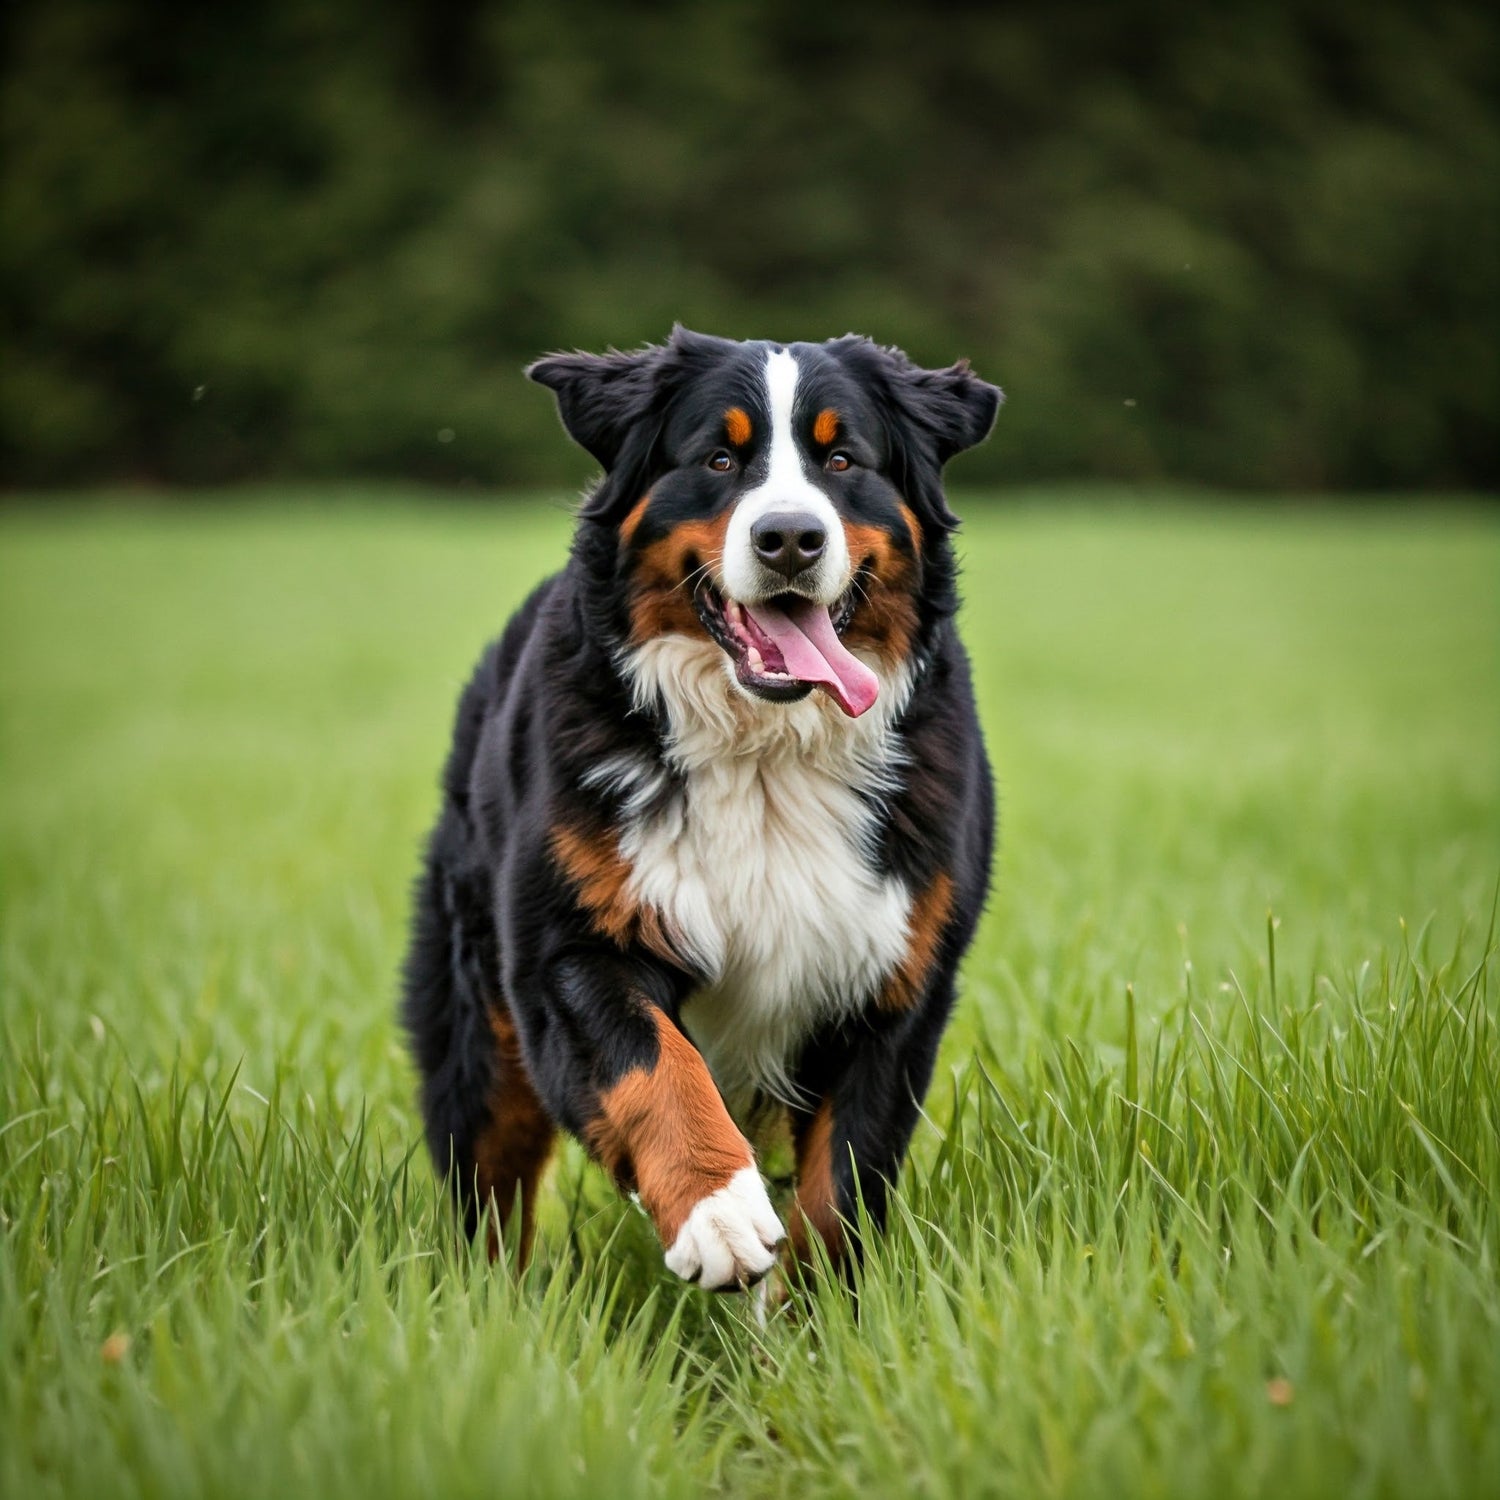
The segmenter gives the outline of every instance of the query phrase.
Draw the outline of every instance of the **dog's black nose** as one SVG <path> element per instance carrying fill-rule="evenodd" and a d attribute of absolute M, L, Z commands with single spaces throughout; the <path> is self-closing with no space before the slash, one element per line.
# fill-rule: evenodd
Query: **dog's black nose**
<path fill-rule="evenodd" d="M 758 560 L 790 581 L 821 558 L 826 544 L 827 534 L 822 522 L 812 513 L 787 511 L 766 514 L 751 527 L 751 544 Z"/>

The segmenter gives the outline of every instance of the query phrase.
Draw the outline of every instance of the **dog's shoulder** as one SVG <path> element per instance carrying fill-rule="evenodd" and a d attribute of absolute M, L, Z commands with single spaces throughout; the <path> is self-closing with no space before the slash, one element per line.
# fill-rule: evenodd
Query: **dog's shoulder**
<path fill-rule="evenodd" d="M 564 584 L 565 575 L 559 571 L 537 584 L 511 617 L 502 633 L 485 646 L 459 697 L 452 730 L 450 748 L 443 775 L 443 788 L 448 797 L 462 806 L 468 802 L 471 779 L 487 725 L 504 710 L 511 694 L 518 689 L 519 667 L 537 635 L 540 621 Z"/>

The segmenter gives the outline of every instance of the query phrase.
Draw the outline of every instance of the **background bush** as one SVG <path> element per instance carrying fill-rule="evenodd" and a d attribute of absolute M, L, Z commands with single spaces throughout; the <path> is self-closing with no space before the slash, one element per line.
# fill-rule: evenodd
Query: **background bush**
<path fill-rule="evenodd" d="M 1497 28 L 1479 5 L 1382 3 L 890 7 L 827 3 L 609 5 L 602 0 L 268 2 L 220 8 L 114 0 L 26 0 L 10 7 L 3 112 L 3 476 L 13 484 L 367 473 L 492 482 L 577 482 L 588 465 L 558 440 L 549 400 L 520 381 L 517 367 L 543 349 L 659 339 L 675 320 L 733 336 L 822 337 L 858 328 L 936 364 L 965 354 L 1012 394 L 1000 440 L 967 461 L 966 477 L 1099 475 L 1292 488 L 1491 485 L 1497 476 Z"/>

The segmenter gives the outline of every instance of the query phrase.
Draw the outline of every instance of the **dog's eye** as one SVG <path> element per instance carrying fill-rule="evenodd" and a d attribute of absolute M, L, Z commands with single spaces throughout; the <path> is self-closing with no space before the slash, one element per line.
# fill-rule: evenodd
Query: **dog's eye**
<path fill-rule="evenodd" d="M 830 454 L 826 462 L 826 467 L 833 472 L 844 472 L 852 466 L 852 460 L 846 452 L 840 450 Z"/>
<path fill-rule="evenodd" d="M 714 452 L 707 461 L 707 467 L 716 472 L 722 473 L 729 472 L 734 466 L 734 458 L 728 451 L 720 449 Z"/>

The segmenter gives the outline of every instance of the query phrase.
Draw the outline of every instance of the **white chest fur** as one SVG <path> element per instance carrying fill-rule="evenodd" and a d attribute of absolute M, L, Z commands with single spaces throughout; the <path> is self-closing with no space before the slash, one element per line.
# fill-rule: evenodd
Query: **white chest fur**
<path fill-rule="evenodd" d="M 628 665 L 639 700 L 665 703 L 672 732 L 669 754 L 682 786 L 664 809 L 645 811 L 665 773 L 658 767 L 624 765 L 602 768 L 600 778 L 628 793 L 622 844 L 635 898 L 655 908 L 708 980 L 683 1011 L 683 1020 L 731 1104 L 757 1088 L 786 1097 L 792 1088 L 786 1071 L 813 1027 L 862 1003 L 902 957 L 907 944 L 910 895 L 901 881 L 880 872 L 866 853 L 873 832 L 871 807 L 858 791 L 889 786 L 897 772 L 889 726 L 905 700 L 907 683 L 885 679 L 876 705 L 859 720 L 848 719 L 820 692 L 794 705 L 752 701 L 732 683 L 725 654 L 710 643 L 666 635 L 636 652 Z"/>

